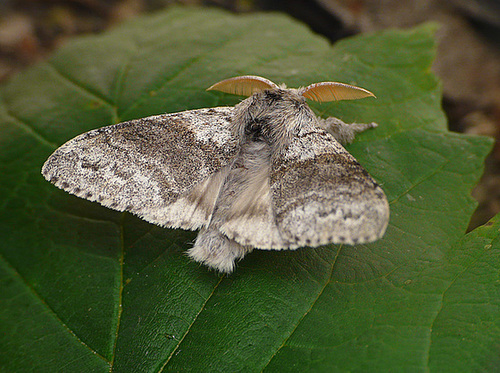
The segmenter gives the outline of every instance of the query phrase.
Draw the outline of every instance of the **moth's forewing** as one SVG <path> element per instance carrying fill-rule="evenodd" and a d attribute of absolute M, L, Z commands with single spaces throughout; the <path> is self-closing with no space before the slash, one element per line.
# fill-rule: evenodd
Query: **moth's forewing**
<path fill-rule="evenodd" d="M 46 179 L 68 192 L 119 211 L 129 211 L 149 221 L 160 225 L 196 229 L 210 217 L 211 211 L 199 211 L 198 206 L 212 206 L 216 202 L 195 200 L 204 195 L 203 190 L 214 186 L 202 185 L 209 177 L 231 162 L 239 150 L 239 140 L 233 136 L 230 126 L 233 107 L 216 108 L 193 110 L 138 119 L 90 131 L 70 140 L 55 151 L 44 164 L 42 172 Z M 198 185 L 196 196 L 189 195 Z"/>

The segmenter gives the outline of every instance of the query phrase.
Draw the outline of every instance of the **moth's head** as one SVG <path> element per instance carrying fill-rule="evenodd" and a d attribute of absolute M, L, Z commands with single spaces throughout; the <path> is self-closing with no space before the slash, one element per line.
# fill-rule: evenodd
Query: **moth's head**
<path fill-rule="evenodd" d="M 283 85 L 279 86 L 268 79 L 256 76 L 240 76 L 220 81 L 206 90 L 216 90 L 236 95 L 251 96 L 236 106 L 234 118 L 235 131 L 242 137 L 246 133 L 257 133 L 265 138 L 272 139 L 280 138 L 289 134 L 293 135 L 306 123 L 314 122 L 316 117 L 307 104 L 306 99 L 322 102 L 369 97 L 374 95 L 365 89 L 341 83 L 331 82 L 315 83 L 304 88 L 292 89 L 287 88 Z"/>

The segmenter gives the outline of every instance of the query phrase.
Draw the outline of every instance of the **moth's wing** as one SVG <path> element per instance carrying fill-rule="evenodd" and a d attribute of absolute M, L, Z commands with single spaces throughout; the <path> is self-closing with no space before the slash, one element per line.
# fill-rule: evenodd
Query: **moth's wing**
<path fill-rule="evenodd" d="M 321 129 L 312 126 L 303 129 L 287 148 L 275 156 L 271 165 L 270 180 L 272 199 L 276 223 L 283 239 L 292 245 L 305 246 L 316 246 L 332 243 L 346 243 L 350 244 L 371 242 L 381 237 L 385 232 L 389 218 L 389 207 L 387 199 L 381 188 L 353 157 L 329 134 Z"/>
<path fill-rule="evenodd" d="M 218 107 L 147 117 L 97 129 L 83 134 L 69 141 L 56 150 L 43 165 L 42 172 L 46 179 L 68 192 L 119 211 L 129 211 L 150 222 L 165 226 L 195 229 L 208 223 L 219 192 L 232 161 L 239 149 L 239 143 L 230 130 L 232 107 Z"/>

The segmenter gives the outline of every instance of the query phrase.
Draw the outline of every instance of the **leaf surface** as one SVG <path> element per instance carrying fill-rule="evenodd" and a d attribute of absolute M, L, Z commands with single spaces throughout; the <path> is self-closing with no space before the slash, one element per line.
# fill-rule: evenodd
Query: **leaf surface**
<path fill-rule="evenodd" d="M 102 35 L 81 38 L 70 43 L 52 57 L 0 87 L 0 365 L 8 372 L 66 372 L 257 371 L 456 371 L 489 370 L 500 367 L 499 226 L 498 220 L 463 236 L 475 204 L 469 193 L 481 174 L 483 161 L 492 144 L 488 139 L 449 133 L 441 106 L 441 88 L 430 69 L 434 57 L 433 26 L 427 25 L 408 31 L 391 31 L 345 39 L 333 46 L 297 22 L 278 14 L 231 15 L 217 10 L 175 9 L 135 20 Z M 346 246 L 335 245 L 278 252 L 256 250 L 242 261 L 233 275 L 224 278 L 189 260 L 185 254 L 197 233 L 159 228 L 128 214 L 118 213 L 60 191 L 44 180 L 39 171 L 46 158 L 61 144 L 80 133 L 109 124 L 155 114 L 238 103 L 234 96 L 204 91 L 216 81 L 241 74 L 259 75 L 292 87 L 330 80 L 358 85 L 376 93 L 377 99 L 311 105 L 321 116 L 335 115 L 345 121 L 378 122 L 378 129 L 361 134 L 348 149 L 384 188 L 391 205 L 390 225 L 384 239 L 370 245 Z"/>

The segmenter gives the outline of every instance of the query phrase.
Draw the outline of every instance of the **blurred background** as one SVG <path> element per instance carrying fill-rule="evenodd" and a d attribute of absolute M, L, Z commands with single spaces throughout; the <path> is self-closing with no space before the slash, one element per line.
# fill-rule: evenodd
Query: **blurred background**
<path fill-rule="evenodd" d="M 215 0 L 211 1 L 195 0 L 105 0 L 0 0 L 0 84 L 4 83 L 12 76 L 33 64 L 46 58 L 54 51 L 76 35 L 101 32 L 128 19 L 173 5 L 220 7 L 237 13 L 263 11 L 277 11 L 285 13 L 309 25 L 312 30 L 328 38 L 332 43 L 341 38 L 363 32 L 370 32 L 387 28 L 408 28 L 423 22 L 432 21 L 439 23 L 437 56 L 433 69 L 442 81 L 444 94 L 443 107 L 448 116 L 450 129 L 457 132 L 484 135 L 496 138 L 496 146 L 487 160 L 485 174 L 473 194 L 480 204 L 471 222 L 470 229 L 484 223 L 500 211 L 500 71 L 500 0 L 261 0 Z"/>

